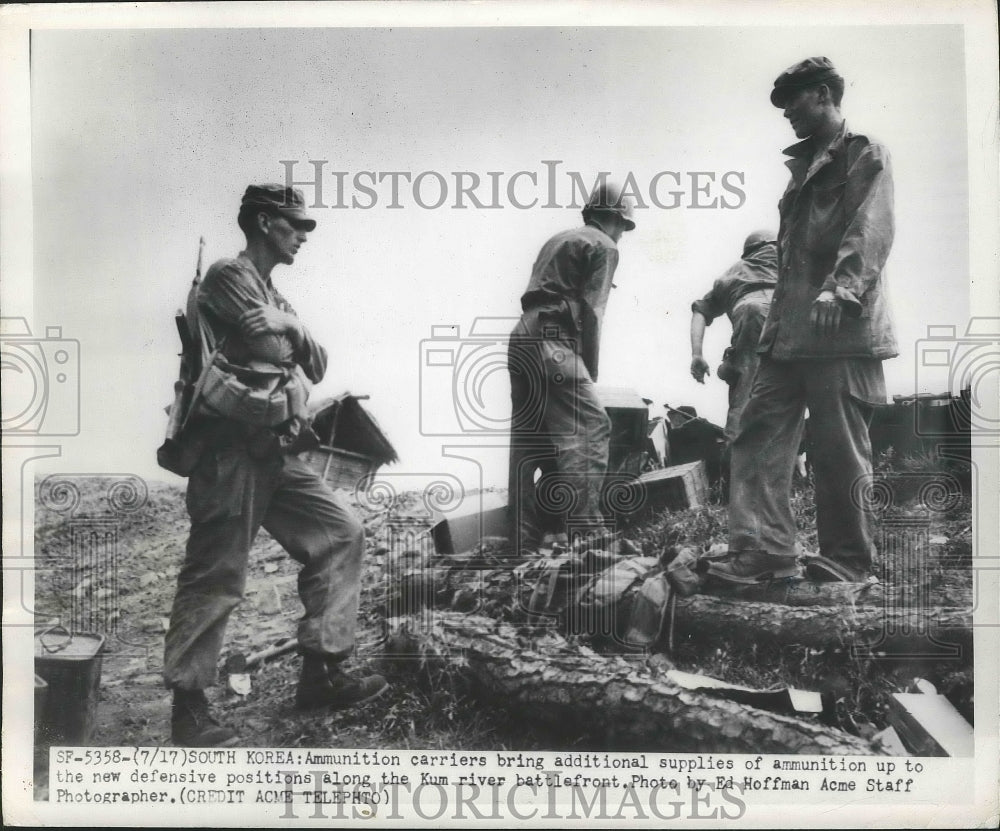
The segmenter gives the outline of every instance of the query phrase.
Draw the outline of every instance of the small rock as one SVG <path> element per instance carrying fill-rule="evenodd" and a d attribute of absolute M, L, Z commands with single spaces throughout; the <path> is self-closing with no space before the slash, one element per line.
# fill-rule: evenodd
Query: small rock
<path fill-rule="evenodd" d="M 234 673 L 227 676 L 227 689 L 232 693 L 241 696 L 245 696 L 249 694 L 252 688 L 251 681 L 251 676 L 247 673 Z"/>
<path fill-rule="evenodd" d="M 269 574 L 274 573 L 278 571 L 278 566 L 276 562 L 266 562 L 264 566 L 264 572 Z"/>
<path fill-rule="evenodd" d="M 262 591 L 257 601 L 257 607 L 262 614 L 271 615 L 280 613 L 282 609 L 282 603 L 280 594 L 277 586 L 271 586 L 270 588 Z"/>
<path fill-rule="evenodd" d="M 946 545 L 949 541 L 947 537 L 940 535 L 934 535 L 929 538 L 929 543 L 932 545 L 941 546 Z"/>
<path fill-rule="evenodd" d="M 466 613 L 470 612 L 475 610 L 479 604 L 478 592 L 468 587 L 463 587 L 456 591 L 451 601 L 451 608 L 456 611 Z"/>
<path fill-rule="evenodd" d="M 139 584 L 140 588 L 146 588 L 156 582 L 160 579 L 160 575 L 155 572 L 147 572 L 139 577 Z"/>

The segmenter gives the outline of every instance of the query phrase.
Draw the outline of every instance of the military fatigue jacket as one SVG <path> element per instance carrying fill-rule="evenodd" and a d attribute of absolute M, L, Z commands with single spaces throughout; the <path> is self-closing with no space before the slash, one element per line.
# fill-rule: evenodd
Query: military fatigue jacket
<path fill-rule="evenodd" d="M 703 297 L 692 303 L 692 311 L 700 313 L 709 326 L 715 318 L 725 314 L 731 315 L 738 302 L 747 295 L 762 289 L 768 290 L 773 288 L 777 280 L 777 258 L 776 243 L 765 242 L 746 254 L 715 281 L 711 290 Z"/>
<path fill-rule="evenodd" d="M 792 177 L 779 203 L 780 223 L 778 240 L 779 278 L 758 350 L 780 360 L 847 357 L 890 358 L 899 354 L 884 293 L 883 270 L 894 236 L 892 171 L 887 149 L 866 136 L 848 131 L 845 123 L 829 146 L 815 155 L 811 138 L 785 149 Z M 820 337 L 809 320 L 813 302 L 822 290 L 834 291 L 844 311 L 838 333 Z"/>
<path fill-rule="evenodd" d="M 541 318 L 550 318 L 576 340 L 577 349 L 592 380 L 597 378 L 601 326 L 619 256 L 615 242 L 599 228 L 588 225 L 557 234 L 546 242 L 536 259 L 528 286 L 521 300 L 523 312 L 538 312 Z"/>
<path fill-rule="evenodd" d="M 220 259 L 210 267 L 198 291 L 198 304 L 210 325 L 217 341 L 225 335 L 224 353 L 229 362 L 253 368 L 256 362 L 281 366 L 299 365 L 309 380 L 315 383 L 321 381 L 326 371 L 327 352 L 307 331 L 300 347 L 296 350 L 288 336 L 268 333 L 246 340 L 239 331 L 238 322 L 243 313 L 258 306 L 270 305 L 297 317 L 293 308 L 274 287 L 270 280 L 263 279 L 249 259 L 244 256 Z"/>

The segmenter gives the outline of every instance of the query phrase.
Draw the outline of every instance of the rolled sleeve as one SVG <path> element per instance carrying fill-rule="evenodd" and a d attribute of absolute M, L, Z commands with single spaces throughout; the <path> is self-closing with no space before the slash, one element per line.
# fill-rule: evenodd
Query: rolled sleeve
<path fill-rule="evenodd" d="M 201 285 L 198 296 L 199 307 L 209 311 L 215 319 L 227 326 L 233 327 L 237 326 L 241 315 L 248 310 L 268 303 L 267 295 L 255 285 L 235 262 L 225 262 L 213 266 L 206 275 Z"/>
<path fill-rule="evenodd" d="M 701 298 L 693 302 L 691 306 L 692 312 L 701 314 L 705 319 L 706 325 L 711 325 L 714 319 L 724 314 L 726 310 L 720 302 L 717 282 L 710 291 Z"/>

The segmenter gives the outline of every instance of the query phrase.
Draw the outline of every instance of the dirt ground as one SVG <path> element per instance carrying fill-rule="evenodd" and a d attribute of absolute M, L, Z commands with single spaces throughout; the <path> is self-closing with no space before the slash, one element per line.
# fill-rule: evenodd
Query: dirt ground
<path fill-rule="evenodd" d="M 90 745 L 99 746 L 170 745 L 170 696 L 161 678 L 164 637 L 189 526 L 182 485 L 148 482 L 148 496 L 141 510 L 114 515 L 109 512 L 106 479 L 72 479 L 80 501 L 72 512 L 47 508 L 45 502 L 63 508 L 59 495 L 38 502 L 36 509 L 36 610 L 41 621 L 84 621 L 113 619 L 103 652 L 100 690 Z M 292 704 L 300 659 L 293 654 L 273 659 L 253 672 L 252 691 L 246 696 L 233 695 L 221 684 L 209 692 L 221 719 L 238 730 L 243 747 L 484 747 L 484 733 L 491 730 L 493 713 L 449 690 L 440 694 L 393 679 L 391 691 L 361 708 L 341 713 L 297 713 Z M 236 653 L 252 654 L 294 636 L 301 608 L 296 589 L 298 566 L 263 529 L 252 549 L 245 600 L 230 618 L 223 658 Z M 366 527 L 367 558 L 363 578 L 357 652 L 349 668 L 374 670 L 381 647 L 383 620 L 378 608 L 388 561 L 386 520 L 412 517 L 418 527 L 427 516 L 414 496 L 405 496 L 389 511 L 354 505 Z M 36 798 L 46 798 L 45 752 L 36 748 Z M 95 565 L 115 558 L 114 582 Z M 114 541 L 107 538 L 107 517 L 114 516 Z M 90 538 L 96 532 L 100 541 L 96 547 Z"/>
<path fill-rule="evenodd" d="M 137 510 L 117 514 L 108 526 L 107 480 L 74 479 L 79 501 L 72 513 L 38 503 L 36 510 L 36 610 L 42 620 L 72 620 L 100 609 L 109 622 L 92 744 L 102 746 L 169 745 L 170 696 L 161 679 L 164 633 L 188 530 L 183 486 L 150 481 L 146 503 Z M 238 730 L 242 746 L 284 747 L 540 749 L 583 748 L 588 737 L 561 735 L 557 725 L 526 724 L 505 711 L 502 703 L 474 699 L 460 683 L 420 683 L 416 673 L 390 669 L 391 691 L 360 709 L 338 713 L 299 713 L 292 706 L 299 661 L 294 654 L 271 660 L 252 673 L 252 692 L 242 697 L 217 686 L 210 694 L 222 719 Z M 866 737 L 885 726 L 885 704 L 890 692 L 905 690 L 917 676 L 931 679 L 970 719 L 972 707 L 971 655 L 949 663 L 852 661 L 841 655 L 805 654 L 794 646 L 752 651 L 721 643 L 672 656 L 678 667 L 761 688 L 788 685 L 836 693 L 841 728 Z M 223 659 L 236 652 L 253 653 L 293 635 L 301 610 L 296 591 L 297 566 L 263 530 L 252 550 L 246 597 L 231 619 Z M 367 555 L 354 668 L 386 670 L 379 662 L 384 622 L 380 607 L 393 554 L 388 551 L 388 520 L 410 517 L 419 525 L 427 516 L 413 494 L 391 507 L 356 506 L 367 530 Z M 706 548 L 725 539 L 725 507 L 714 505 L 696 510 L 659 514 L 629 531 L 644 553 L 658 555 L 665 546 L 691 544 Z M 927 559 L 929 580 L 942 571 L 968 573 L 971 599 L 971 510 L 967 498 L 956 508 L 935 518 L 931 533 L 935 546 L 920 554 Z M 802 490 L 795 501 L 805 546 L 814 545 L 810 493 Z M 45 797 L 44 754 L 37 748 L 36 797 Z M 102 558 L 115 560 L 115 568 L 101 573 L 94 564 Z"/>

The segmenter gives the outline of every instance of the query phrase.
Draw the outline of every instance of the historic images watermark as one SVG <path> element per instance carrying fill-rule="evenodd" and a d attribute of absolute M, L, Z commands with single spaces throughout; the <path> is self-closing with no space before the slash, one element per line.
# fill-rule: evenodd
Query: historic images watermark
<path fill-rule="evenodd" d="M 647 176 L 628 171 L 615 175 L 610 171 L 601 171 L 592 177 L 577 171 L 560 169 L 565 163 L 560 160 L 540 160 L 538 169 L 510 171 L 364 170 L 354 172 L 328 169 L 329 160 L 310 160 L 311 172 L 298 172 L 299 160 L 281 160 L 286 186 L 304 188 L 311 208 L 368 210 L 379 207 L 398 211 L 404 208 L 474 210 L 518 210 L 582 208 L 593 189 L 611 180 L 621 184 L 623 198 L 631 199 L 637 210 L 655 209 L 738 210 L 747 202 L 745 171 L 735 170 L 719 171 L 707 170 L 691 171 L 661 170 Z"/>

